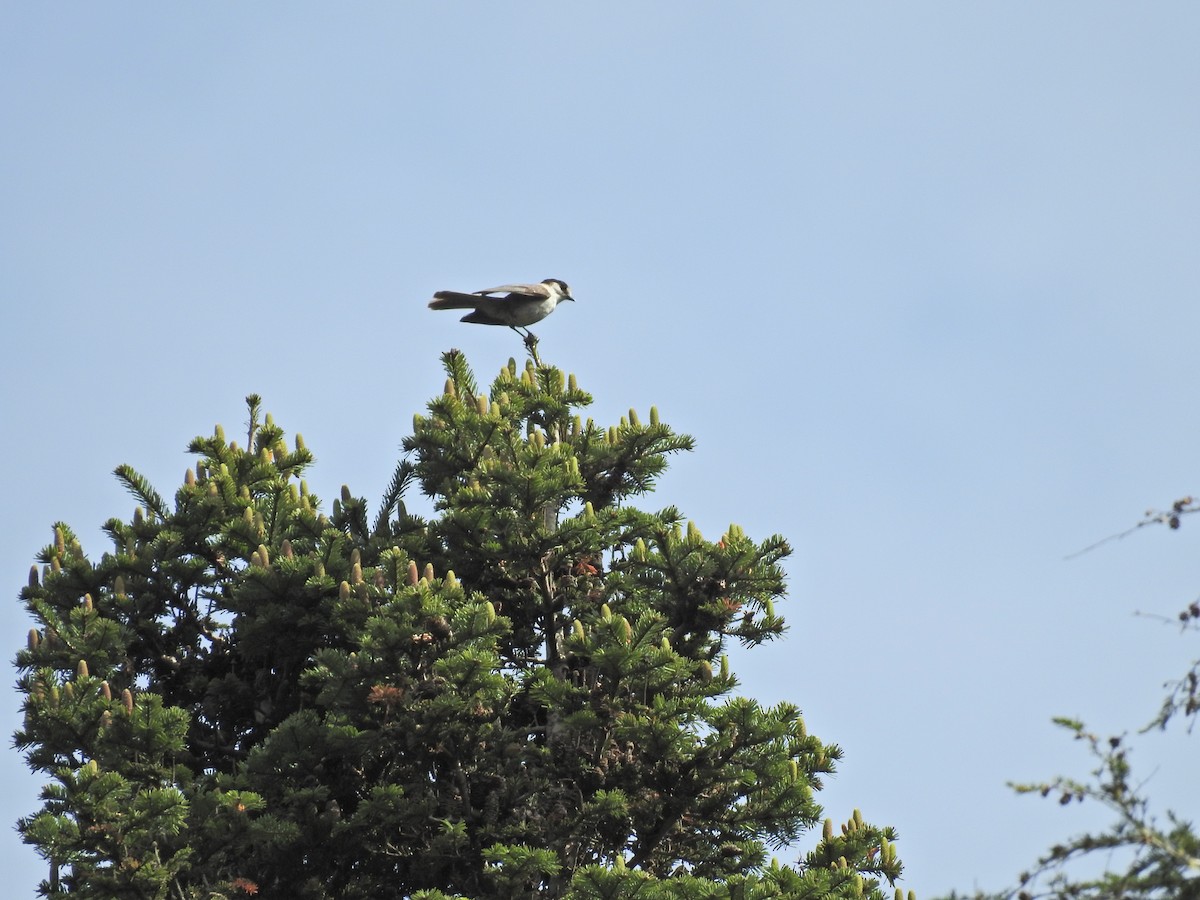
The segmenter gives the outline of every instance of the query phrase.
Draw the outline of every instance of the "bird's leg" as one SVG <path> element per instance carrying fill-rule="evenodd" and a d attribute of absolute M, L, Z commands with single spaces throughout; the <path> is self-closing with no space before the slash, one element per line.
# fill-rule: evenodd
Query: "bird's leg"
<path fill-rule="evenodd" d="M 524 343 L 532 358 L 536 366 L 540 367 L 542 365 L 537 352 L 538 338 L 526 328 Z"/>

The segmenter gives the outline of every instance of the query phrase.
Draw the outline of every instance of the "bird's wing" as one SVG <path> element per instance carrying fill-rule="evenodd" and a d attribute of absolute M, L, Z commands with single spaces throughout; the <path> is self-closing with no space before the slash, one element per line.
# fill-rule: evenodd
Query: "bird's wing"
<path fill-rule="evenodd" d="M 549 287 L 544 284 L 538 283 L 536 284 L 517 284 L 505 285 L 475 292 L 477 295 L 485 295 L 501 293 L 508 293 L 521 294 L 541 298 L 549 297 Z"/>

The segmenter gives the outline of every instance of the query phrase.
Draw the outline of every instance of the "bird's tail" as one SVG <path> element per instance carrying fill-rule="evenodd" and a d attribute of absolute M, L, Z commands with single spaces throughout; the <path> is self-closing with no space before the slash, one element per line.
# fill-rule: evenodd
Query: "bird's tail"
<path fill-rule="evenodd" d="M 455 309 L 474 309 L 478 307 L 482 298 L 478 295 L 453 291 L 439 291 L 434 294 L 434 299 L 428 303 L 429 308 L 436 310 Z"/>

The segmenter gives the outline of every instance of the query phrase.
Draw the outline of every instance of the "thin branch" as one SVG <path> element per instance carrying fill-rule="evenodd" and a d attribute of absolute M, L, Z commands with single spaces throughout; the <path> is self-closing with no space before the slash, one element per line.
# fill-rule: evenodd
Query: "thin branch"
<path fill-rule="evenodd" d="M 1175 501 L 1169 511 L 1161 512 L 1149 510 L 1143 520 L 1122 532 L 1108 536 L 1092 544 L 1065 556 L 1063 560 L 1070 560 L 1089 552 L 1107 543 L 1125 538 L 1147 525 L 1166 524 L 1173 530 L 1179 529 L 1181 523 L 1180 516 L 1200 511 L 1200 505 L 1190 495 Z"/>

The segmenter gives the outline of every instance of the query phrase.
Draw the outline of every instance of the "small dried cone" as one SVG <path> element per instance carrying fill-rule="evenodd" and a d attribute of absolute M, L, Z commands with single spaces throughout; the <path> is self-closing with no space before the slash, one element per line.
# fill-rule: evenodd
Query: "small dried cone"
<path fill-rule="evenodd" d="M 410 560 L 408 566 L 408 578 L 409 584 L 414 586 L 419 582 L 419 577 L 417 563 L 414 561 Z"/>
<path fill-rule="evenodd" d="M 133 696 L 130 690 L 127 688 L 122 690 L 122 703 L 127 715 L 132 715 L 134 706 Z"/>

